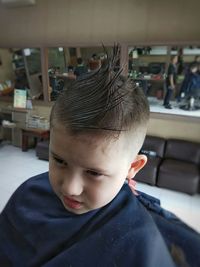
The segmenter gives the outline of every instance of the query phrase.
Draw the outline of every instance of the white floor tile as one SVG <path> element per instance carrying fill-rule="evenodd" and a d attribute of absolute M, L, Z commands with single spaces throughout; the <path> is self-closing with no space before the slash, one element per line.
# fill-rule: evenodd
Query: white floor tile
<path fill-rule="evenodd" d="M 157 187 L 148 185 L 146 184 L 137 182 L 136 189 L 140 191 L 145 192 L 145 193 L 153 196 L 159 199 L 160 199 L 161 191 L 161 189 Z"/>
<path fill-rule="evenodd" d="M 0 211 L 2 209 L 12 194 L 17 188 L 21 184 L 26 180 L 31 177 L 40 173 L 48 171 L 48 162 L 46 161 L 40 160 L 36 157 L 34 149 L 31 149 L 26 152 L 22 152 L 20 148 L 11 145 L 6 143 L 7 144 L 0 144 L 0 187 L 1 191 L 0 200 Z"/>

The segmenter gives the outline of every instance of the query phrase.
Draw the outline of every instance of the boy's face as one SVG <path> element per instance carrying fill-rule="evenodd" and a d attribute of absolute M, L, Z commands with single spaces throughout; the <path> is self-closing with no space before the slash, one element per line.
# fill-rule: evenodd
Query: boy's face
<path fill-rule="evenodd" d="M 144 164 L 145 159 L 142 160 L 137 158 L 137 151 L 132 154 L 134 158 L 131 161 L 130 151 L 127 152 L 125 139 L 123 135 L 118 138 L 120 139 L 109 141 L 100 136 L 96 136 L 83 134 L 74 136 L 69 134 L 63 127 L 58 125 L 53 127 L 51 131 L 50 146 L 49 176 L 51 185 L 54 191 L 60 199 L 67 210 L 77 214 L 82 214 L 106 205 L 118 194 L 126 178 L 134 175 Z M 133 169 L 130 165 L 133 161 L 136 162 Z"/>

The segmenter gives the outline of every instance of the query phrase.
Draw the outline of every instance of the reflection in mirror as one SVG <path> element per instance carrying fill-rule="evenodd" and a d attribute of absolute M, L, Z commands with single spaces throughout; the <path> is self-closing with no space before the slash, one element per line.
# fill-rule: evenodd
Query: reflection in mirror
<path fill-rule="evenodd" d="M 188 47 L 176 46 L 171 47 L 167 46 L 136 46 L 129 48 L 129 77 L 135 81 L 144 91 L 149 101 L 151 109 L 158 112 L 168 112 L 172 109 L 174 110 L 170 112 L 175 112 L 176 109 L 179 113 L 183 110 L 195 111 L 200 109 L 200 47 L 186 46 Z M 197 116 L 200 116 L 200 112 L 198 110 Z"/>
<path fill-rule="evenodd" d="M 14 90 L 14 83 L 16 76 L 13 67 L 12 63 L 13 57 L 12 51 L 9 49 L 0 49 L 0 98 L 1 100 L 5 98 L 7 96 L 13 96 Z"/>
<path fill-rule="evenodd" d="M 32 99 L 37 99 L 42 100 L 44 99 L 43 94 L 42 78 L 41 67 L 41 52 L 39 48 L 28 48 L 23 50 L 23 55 L 26 72 L 28 80 L 30 92 L 29 90 L 28 94 L 31 98 Z"/>
<path fill-rule="evenodd" d="M 28 98 L 33 99 L 43 99 L 42 77 L 41 72 L 41 60 L 40 49 L 36 48 L 32 48 L 20 49 L 15 48 L 13 49 L 0 49 L 0 56 L 1 60 L 0 69 L 0 97 L 7 96 L 13 96 L 14 89 L 22 89 L 27 91 Z"/>
<path fill-rule="evenodd" d="M 68 86 L 75 80 L 90 72 L 97 70 L 102 64 L 107 55 L 106 54 L 102 47 L 83 47 L 79 48 L 75 47 L 66 48 L 61 47 L 57 48 L 48 48 L 48 62 L 49 70 L 48 68 L 49 78 L 49 86 L 50 84 L 49 91 L 51 100 L 55 100 L 63 89 L 63 88 Z M 106 46 L 106 49 L 108 56 L 111 54 L 112 49 Z"/>

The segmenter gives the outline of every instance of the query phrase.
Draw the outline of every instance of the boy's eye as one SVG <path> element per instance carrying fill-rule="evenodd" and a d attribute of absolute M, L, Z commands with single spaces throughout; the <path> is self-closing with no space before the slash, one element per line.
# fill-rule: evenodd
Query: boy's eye
<path fill-rule="evenodd" d="M 103 175 L 103 174 L 90 170 L 89 170 L 86 172 L 92 176 L 97 177 L 99 177 Z"/>

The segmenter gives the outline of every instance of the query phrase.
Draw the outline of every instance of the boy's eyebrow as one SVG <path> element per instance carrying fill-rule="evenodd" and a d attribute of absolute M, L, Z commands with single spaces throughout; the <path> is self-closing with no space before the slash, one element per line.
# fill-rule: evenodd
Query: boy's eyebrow
<path fill-rule="evenodd" d="M 107 171 L 99 168 L 88 168 L 90 167 L 86 168 L 88 167 L 84 168 L 86 169 L 97 172 L 101 173 L 105 173 L 106 175 Z M 64 161 L 63 162 L 63 163 L 67 163 L 63 158 L 59 156 L 51 150 L 50 151 L 50 152 L 54 157 L 59 159 Z"/>
<path fill-rule="evenodd" d="M 55 156 L 58 157 L 59 157 L 56 153 L 51 150 L 50 149 L 50 153 Z"/>

